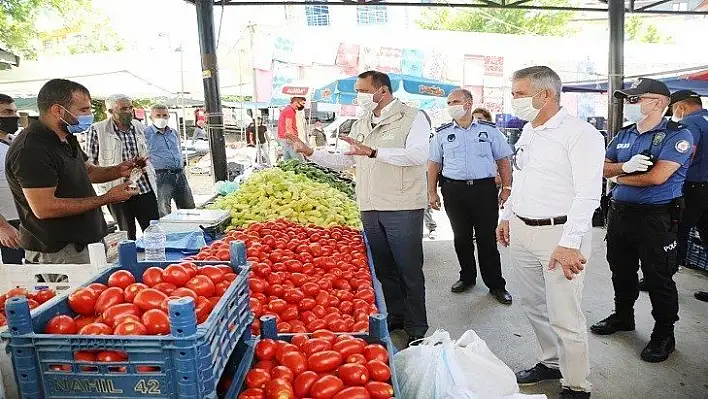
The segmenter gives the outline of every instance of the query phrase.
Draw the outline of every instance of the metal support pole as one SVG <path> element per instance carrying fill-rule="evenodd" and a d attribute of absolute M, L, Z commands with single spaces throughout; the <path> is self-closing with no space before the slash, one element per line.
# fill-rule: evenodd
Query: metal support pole
<path fill-rule="evenodd" d="M 610 38 L 608 76 L 609 77 L 608 86 L 608 141 L 612 139 L 623 125 L 622 101 L 615 99 L 613 95 L 614 91 L 623 88 L 624 72 L 624 38 L 625 30 L 624 26 L 625 16 L 625 5 L 624 0 L 608 0 L 609 34 Z"/>
<path fill-rule="evenodd" d="M 224 132 L 224 124 L 219 85 L 213 10 L 213 0 L 195 0 L 201 54 L 202 74 L 203 79 L 207 124 L 209 132 L 209 137 L 213 176 L 216 181 L 227 180 L 227 165 Z"/>

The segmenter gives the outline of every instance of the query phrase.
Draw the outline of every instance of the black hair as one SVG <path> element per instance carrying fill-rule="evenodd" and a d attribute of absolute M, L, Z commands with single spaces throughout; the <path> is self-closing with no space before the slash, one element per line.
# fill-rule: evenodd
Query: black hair
<path fill-rule="evenodd" d="M 8 95 L 0 93 L 0 104 L 10 104 L 14 103 L 14 99 Z"/>
<path fill-rule="evenodd" d="M 52 106 L 58 104 L 67 109 L 71 106 L 74 92 L 78 92 L 84 94 L 90 97 L 90 93 L 86 87 L 76 82 L 64 79 L 52 79 L 43 85 L 37 96 L 37 106 L 41 114 L 46 114 Z"/>
<path fill-rule="evenodd" d="M 686 99 L 679 102 L 684 102 L 691 105 L 696 105 L 700 107 L 702 107 L 702 101 L 700 97 L 690 97 Z M 0 103 L 2 102 L 1 100 Z"/>
<path fill-rule="evenodd" d="M 379 88 L 384 86 L 388 88 L 389 93 L 393 93 L 390 77 L 386 74 L 378 71 L 370 70 L 371 71 L 366 71 L 358 75 L 358 78 L 363 79 L 371 78 L 373 84 L 375 88 L 379 89 Z"/>
<path fill-rule="evenodd" d="M 290 100 L 290 104 L 293 104 L 295 101 L 300 100 L 306 101 L 306 98 L 304 97 L 295 96 L 297 97 L 292 97 Z"/>

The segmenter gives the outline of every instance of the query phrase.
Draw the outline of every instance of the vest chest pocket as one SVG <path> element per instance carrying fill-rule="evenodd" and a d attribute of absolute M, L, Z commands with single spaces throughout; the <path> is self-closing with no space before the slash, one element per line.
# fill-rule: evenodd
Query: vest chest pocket
<path fill-rule="evenodd" d="M 448 156 L 446 157 L 458 156 L 462 155 L 464 150 L 464 146 L 461 140 L 459 138 L 451 140 L 447 139 L 442 143 L 443 157 Z"/>
<path fill-rule="evenodd" d="M 122 158 L 122 144 L 120 139 L 115 135 L 106 133 L 104 140 L 99 139 L 100 150 L 99 151 L 99 162 L 101 166 L 111 166 L 121 162 Z"/>
<path fill-rule="evenodd" d="M 478 142 L 471 144 L 472 150 L 472 154 L 479 157 L 492 159 L 494 157 L 492 156 L 491 143 L 487 142 Z"/>

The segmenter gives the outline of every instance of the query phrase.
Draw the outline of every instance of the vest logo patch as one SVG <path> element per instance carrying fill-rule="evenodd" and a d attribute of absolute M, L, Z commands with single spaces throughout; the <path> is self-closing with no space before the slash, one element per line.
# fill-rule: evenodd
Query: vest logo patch
<path fill-rule="evenodd" d="M 676 143 L 675 148 L 677 151 L 681 153 L 685 153 L 689 150 L 691 146 L 689 142 L 685 140 L 681 140 Z"/>
<path fill-rule="evenodd" d="M 620 143 L 615 147 L 619 150 L 620 149 L 627 149 L 631 147 L 631 143 Z"/>

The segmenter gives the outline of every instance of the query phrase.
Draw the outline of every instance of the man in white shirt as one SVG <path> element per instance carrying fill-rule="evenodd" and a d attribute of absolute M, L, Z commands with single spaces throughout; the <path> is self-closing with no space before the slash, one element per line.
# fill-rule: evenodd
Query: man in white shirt
<path fill-rule="evenodd" d="M 371 249 L 377 276 L 382 285 L 388 312 L 389 330 L 406 329 L 410 343 L 423 337 L 428 328 L 425 304 L 422 239 L 423 229 L 423 214 L 428 202 L 425 173 L 429 147 L 430 126 L 425 116 L 419 109 L 407 106 L 392 96 L 392 87 L 388 75 L 375 71 L 367 71 L 358 76 L 355 87 L 358 93 L 356 102 L 365 112 L 362 117 L 354 123 L 349 137 L 342 139 L 352 146 L 346 154 L 330 153 L 325 150 L 313 150 L 294 134 L 289 137 L 294 149 L 317 163 L 327 167 L 340 169 L 356 166 L 357 196 L 364 229 Z"/>
<path fill-rule="evenodd" d="M 543 65 L 515 71 L 512 84 L 513 106 L 515 114 L 520 118 L 528 121 L 517 144 L 513 165 L 515 169 L 512 192 L 504 207 L 497 233 L 498 242 L 509 248 L 520 282 L 522 306 L 536 334 L 540 347 L 538 363 L 534 368 L 516 373 L 519 385 L 533 384 L 546 380 L 561 379 L 563 390 L 559 398 L 589 398 L 591 386 L 587 379 L 589 372 L 589 360 L 586 321 L 581 308 L 584 268 L 591 251 L 591 219 L 601 197 L 604 154 L 604 142 L 600 133 L 589 124 L 569 115 L 566 109 L 560 107 L 561 80 L 553 70 Z"/>
<path fill-rule="evenodd" d="M 10 145 L 11 140 L 10 135 L 14 133 L 18 130 L 19 123 L 19 117 L 16 106 L 12 98 L 4 94 L 0 94 L 0 250 L 3 263 L 13 264 L 17 264 L 21 263 L 24 253 L 20 246 L 20 241 L 18 229 L 19 225 L 19 218 L 12 193 L 9 187 L 5 173 L 5 163 L 6 155 Z"/>

